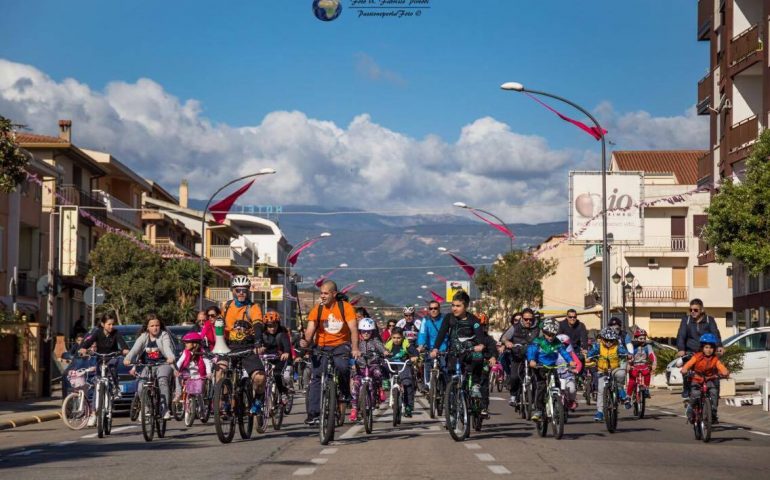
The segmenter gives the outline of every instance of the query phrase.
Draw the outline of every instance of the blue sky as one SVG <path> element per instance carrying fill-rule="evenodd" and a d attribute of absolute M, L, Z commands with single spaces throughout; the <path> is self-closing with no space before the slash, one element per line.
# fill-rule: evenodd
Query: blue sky
<path fill-rule="evenodd" d="M 704 146 L 702 121 L 690 136 L 687 131 L 696 122 L 683 113 L 695 104 L 697 80 L 706 72 L 708 44 L 696 42 L 696 3 L 670 0 L 615 1 L 431 0 L 431 8 L 418 18 L 384 19 L 360 18 L 347 0 L 340 19 L 322 23 L 311 14 L 311 0 L 204 2 L 144 0 L 122 1 L 31 1 L 3 0 L 3 15 L 0 19 L 0 59 L 35 68 L 53 82 L 39 88 L 61 87 L 69 77 L 88 90 L 92 98 L 112 97 L 108 87 L 115 82 L 144 87 L 136 82 L 143 78 L 152 80 L 182 105 L 188 100 L 196 101 L 192 118 L 229 129 L 262 126 L 271 112 L 302 112 L 308 119 L 332 123 L 348 135 L 355 118 L 365 113 L 369 137 L 406 136 L 417 148 L 404 162 L 419 161 L 426 139 L 436 135 L 442 144 L 432 154 L 438 156 L 462 142 L 462 129 L 470 125 L 485 129 L 482 137 L 506 129 L 538 144 L 546 159 L 553 152 L 560 167 L 550 172 L 561 179 L 569 167 L 591 159 L 598 148 L 594 141 L 522 96 L 498 90 L 501 82 L 517 79 L 532 88 L 556 92 L 598 112 L 611 128 L 609 136 L 622 148 L 679 148 Z M 21 107 L 32 99 L 13 100 L 8 93 L 0 107 L 20 114 L 35 130 L 49 130 L 56 125 Z M 50 117 L 77 116 L 83 124 L 99 120 L 91 113 L 78 117 L 72 106 L 51 105 Z M 487 207 L 516 209 L 525 199 L 477 198 Z M 141 159 L 152 153 L 108 142 L 97 146 Z M 238 149 L 263 160 L 268 150 L 262 137 L 257 148 L 250 143 Z M 500 190 L 512 189 L 528 178 L 515 169 L 500 176 L 512 182 Z M 667 136 L 681 118 L 686 125 L 675 140 Z M 84 141 L 97 142 L 93 128 L 82 128 Z M 547 201 L 558 203 L 566 188 L 559 188 Z M 137 161 L 137 170 L 148 169 L 151 161 Z M 479 184 L 459 184 L 455 188 L 487 188 Z M 636 126 L 637 121 L 652 121 L 652 128 Z M 481 125 L 473 122 L 489 118 L 497 121 Z M 514 149 L 521 137 L 507 139 Z M 117 117 L 128 119 L 125 105 Z M 522 220 L 530 218 L 511 214 L 507 218 Z M 12 85 L 12 74 L 6 74 L 7 86 Z M 373 163 L 384 159 L 371 154 Z M 403 193 L 392 189 L 385 196 Z"/>

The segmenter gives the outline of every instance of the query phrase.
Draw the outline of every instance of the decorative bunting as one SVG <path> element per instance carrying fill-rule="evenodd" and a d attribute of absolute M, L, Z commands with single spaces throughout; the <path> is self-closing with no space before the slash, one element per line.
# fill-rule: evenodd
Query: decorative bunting
<path fill-rule="evenodd" d="M 481 215 L 474 209 L 470 209 L 472 213 L 483 221 L 512 239 L 515 239 L 515 236 L 505 225 L 496 223 L 493 222 Z"/>
<path fill-rule="evenodd" d="M 472 278 L 475 272 L 475 268 L 466 262 L 462 259 L 453 254 L 449 253 L 449 254 L 455 261 L 465 272 L 468 276 Z"/>
<path fill-rule="evenodd" d="M 564 120 L 573 124 L 593 137 L 597 140 L 599 140 L 608 132 L 604 129 L 600 130 L 597 126 L 590 127 L 579 121 L 562 114 L 538 98 L 534 95 L 527 92 L 523 92 L 528 96 Z"/>

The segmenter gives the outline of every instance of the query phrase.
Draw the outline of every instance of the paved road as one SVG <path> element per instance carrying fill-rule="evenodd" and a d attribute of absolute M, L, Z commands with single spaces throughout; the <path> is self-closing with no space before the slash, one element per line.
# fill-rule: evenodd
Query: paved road
<path fill-rule="evenodd" d="M 766 478 L 770 435 L 731 425 L 717 426 L 710 444 L 695 441 L 680 412 L 652 408 L 644 421 L 621 416 L 618 433 L 612 434 L 591 420 L 592 410 L 581 407 L 577 416 L 569 420 L 564 439 L 539 438 L 530 423 L 517 419 L 501 396 L 492 396 L 492 418 L 466 442 L 454 442 L 436 420 L 430 420 L 419 396 L 415 416 L 393 430 L 387 410 L 380 412 L 373 435 L 366 435 L 361 426 L 346 424 L 337 435 L 338 440 L 326 447 L 319 445 L 317 431 L 301 426 L 303 403 L 299 403 L 280 432 L 270 431 L 246 441 L 236 439 L 230 445 L 219 444 L 212 425 L 196 425 L 188 430 L 179 422 L 170 422 L 167 438 L 145 443 L 137 425 L 119 417 L 109 438 L 98 439 L 93 429 L 75 432 L 56 421 L 0 432 L 0 477 L 19 479 L 77 479 L 94 474 L 95 469 L 108 478 L 137 480 L 146 477 L 162 480 L 182 478 L 241 479 L 307 476 L 323 479 L 371 478 L 376 479 L 407 478 L 411 479 L 496 478 L 517 475 L 536 475 L 541 479 L 588 478 L 715 478 Z"/>

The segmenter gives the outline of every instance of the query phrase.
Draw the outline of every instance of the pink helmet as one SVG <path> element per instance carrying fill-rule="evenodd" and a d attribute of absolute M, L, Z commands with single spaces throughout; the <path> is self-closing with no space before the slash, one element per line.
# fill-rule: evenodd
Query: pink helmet
<path fill-rule="evenodd" d="M 182 337 L 182 342 L 187 343 L 198 343 L 202 342 L 203 338 L 201 334 L 197 332 L 189 332 Z"/>

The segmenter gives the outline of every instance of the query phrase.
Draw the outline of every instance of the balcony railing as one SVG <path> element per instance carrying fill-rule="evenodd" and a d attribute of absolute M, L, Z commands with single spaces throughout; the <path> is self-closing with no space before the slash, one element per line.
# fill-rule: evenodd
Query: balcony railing
<path fill-rule="evenodd" d="M 698 186 L 710 185 L 712 183 L 714 176 L 714 152 L 709 152 L 698 159 Z"/>
<path fill-rule="evenodd" d="M 128 210 L 134 208 L 106 192 L 99 190 L 94 190 L 94 193 L 97 199 L 113 210 L 108 212 L 107 216 L 118 220 L 126 224 L 137 228 L 141 228 L 140 213 L 137 211 Z"/>
<path fill-rule="evenodd" d="M 644 238 L 644 244 L 640 245 L 630 245 L 624 248 L 626 253 L 654 252 L 658 253 L 673 252 L 688 252 L 688 238 L 684 236 L 648 236 Z"/>
<path fill-rule="evenodd" d="M 752 116 L 731 127 L 728 142 L 729 146 L 728 147 L 731 153 L 750 145 L 755 142 L 759 134 L 759 124 L 757 116 Z"/>
<path fill-rule="evenodd" d="M 762 45 L 760 41 L 760 34 L 758 26 L 754 25 L 733 38 L 730 43 L 731 60 L 730 65 L 733 66 L 744 60 L 752 54 L 762 49 Z"/>
<path fill-rule="evenodd" d="M 37 288 L 36 286 L 38 278 L 30 277 L 20 273 L 19 276 L 17 286 L 17 295 L 25 297 L 37 297 Z"/>
<path fill-rule="evenodd" d="M 602 259 L 602 245 L 590 245 L 585 248 L 584 253 L 584 263 L 587 263 L 597 258 Z"/>
<path fill-rule="evenodd" d="M 710 72 L 698 82 L 697 110 L 698 114 L 708 114 L 709 111 L 708 107 L 711 106 L 711 98 L 714 90 L 713 81 L 713 73 Z"/>
<path fill-rule="evenodd" d="M 152 245 L 164 255 L 180 255 L 178 254 L 188 255 L 192 254 L 192 250 L 182 244 L 178 243 L 167 237 L 156 237 L 152 243 Z"/>
<path fill-rule="evenodd" d="M 592 292 L 584 295 L 584 308 L 589 309 L 601 304 L 601 293 L 597 291 L 598 292 Z"/>
<path fill-rule="evenodd" d="M 714 4 L 713 0 L 698 0 L 698 13 L 697 36 L 697 40 L 709 40 L 709 32 L 713 23 L 714 9 Z"/>
<path fill-rule="evenodd" d="M 668 302 L 673 302 L 688 301 L 688 287 L 662 286 L 643 286 L 642 291 L 635 294 L 636 302 L 659 302 L 663 303 Z"/>
<path fill-rule="evenodd" d="M 84 208 L 89 214 L 102 221 L 106 221 L 106 214 L 105 205 L 91 194 L 80 189 L 74 185 L 61 185 L 59 188 L 59 193 L 64 199 L 65 204 L 76 205 Z"/>
<path fill-rule="evenodd" d="M 220 303 L 224 302 L 232 298 L 232 294 L 229 288 L 208 288 L 206 294 L 206 298 L 215 302 Z"/>
<path fill-rule="evenodd" d="M 234 250 L 230 245 L 212 245 L 210 248 L 210 260 L 229 260 L 231 266 L 249 267 L 251 265 L 250 260 L 243 255 Z"/>

